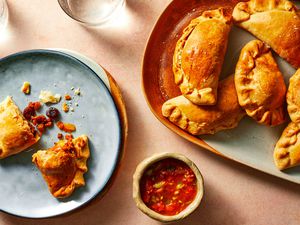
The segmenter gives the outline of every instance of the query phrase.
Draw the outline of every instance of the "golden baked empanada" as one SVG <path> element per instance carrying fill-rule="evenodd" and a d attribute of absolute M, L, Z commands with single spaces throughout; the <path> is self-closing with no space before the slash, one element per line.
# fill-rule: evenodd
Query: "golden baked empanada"
<path fill-rule="evenodd" d="M 64 198 L 70 196 L 73 192 L 76 187 L 84 186 L 85 184 L 83 174 L 88 170 L 86 162 L 89 157 L 90 153 L 88 145 L 88 137 L 85 135 L 83 135 L 71 140 L 62 140 L 58 142 L 55 146 L 47 150 L 41 150 L 36 153 L 32 156 L 32 162 L 36 164 L 43 176 L 48 185 L 48 187 L 53 196 L 57 198 Z"/>
<path fill-rule="evenodd" d="M 178 41 L 175 50 L 173 58 L 173 70 L 176 84 L 178 85 L 183 95 L 195 104 L 200 105 L 212 105 L 216 104 L 217 98 L 217 90 L 219 77 L 227 47 L 228 37 L 231 26 L 231 14 L 229 14 L 223 9 L 221 8 L 216 10 L 206 11 L 199 17 L 192 20 L 190 24 L 185 28 L 181 37 Z"/>
<path fill-rule="evenodd" d="M 296 123 L 300 123 L 300 70 L 299 68 L 296 72 L 290 79 L 289 85 L 287 93 L 287 107 L 289 115 L 292 121 Z"/>
<path fill-rule="evenodd" d="M 236 68 L 235 77 L 235 84 L 240 105 L 245 109 L 247 114 L 258 122 L 267 125 L 274 126 L 283 123 L 285 120 L 285 112 L 284 107 L 285 101 L 286 87 L 284 79 L 270 50 L 264 43 L 258 40 L 252 40 L 242 49 Z"/>
<path fill-rule="evenodd" d="M 234 128 L 245 114 L 242 108 L 239 106 L 235 87 L 234 83 L 234 79 L 233 75 L 232 75 L 219 83 L 218 92 L 218 97 L 217 104 L 213 106 L 199 106 L 194 104 L 183 96 L 176 97 L 165 102 L 162 107 L 162 112 L 163 116 L 167 117 L 170 121 L 178 126 L 183 129 L 194 135 L 209 134 L 213 134 L 221 130 Z"/>
<path fill-rule="evenodd" d="M 7 97 L 4 101 L 0 103 L 0 159 L 16 154 L 26 149 L 37 142 L 40 138 L 35 130 L 23 116 L 22 113 L 18 107 L 13 101 L 11 97 Z"/>
<path fill-rule="evenodd" d="M 282 134 L 275 147 L 274 154 L 274 160 L 277 167 L 277 168 L 281 170 L 296 166 L 300 164 L 300 125 L 296 123 L 292 122 L 285 128 L 285 129 Z"/>
<path fill-rule="evenodd" d="M 235 24 L 245 29 L 267 44 L 278 54 L 296 68 L 300 68 L 300 58 L 299 54 L 300 50 L 300 16 L 299 11 L 292 2 L 284 0 L 249 0 L 251 1 L 238 3 L 234 9 L 233 14 L 233 19 Z"/>

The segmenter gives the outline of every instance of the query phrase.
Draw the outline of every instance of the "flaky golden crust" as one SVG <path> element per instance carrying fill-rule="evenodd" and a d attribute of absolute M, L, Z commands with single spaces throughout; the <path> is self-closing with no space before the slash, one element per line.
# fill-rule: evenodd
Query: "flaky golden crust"
<path fill-rule="evenodd" d="M 300 123 L 300 69 L 298 69 L 294 75 L 290 78 L 289 87 L 287 93 L 287 107 L 289 115 L 292 121 L 296 123 Z"/>
<path fill-rule="evenodd" d="M 286 88 L 283 77 L 275 61 L 269 48 L 262 42 L 258 40 L 251 41 L 242 49 L 239 60 L 236 66 L 235 78 L 235 82 L 239 103 L 245 110 L 247 114 L 258 122 L 266 125 L 273 126 L 283 123 L 285 120 L 285 112 L 284 108 Z"/>
<path fill-rule="evenodd" d="M 162 108 L 162 112 L 163 116 L 167 117 L 170 121 L 178 126 L 183 129 L 194 135 L 209 134 L 213 134 L 219 131 L 236 127 L 241 119 L 245 114 L 245 113 L 239 105 L 235 88 L 233 75 L 220 82 L 218 89 L 218 100 L 216 105 L 212 106 L 199 106 L 194 104 L 183 96 L 180 96 L 169 100 L 163 104 Z"/>
<path fill-rule="evenodd" d="M 29 123 L 23 116 L 20 110 L 10 97 L 7 97 L 0 105 L 0 159 L 16 154 L 26 149 L 36 143 L 39 139 L 39 135 L 34 133 L 34 129 L 31 128 Z"/>
<path fill-rule="evenodd" d="M 216 104 L 217 98 L 217 90 L 219 77 L 221 70 L 225 54 L 227 48 L 228 38 L 231 26 L 231 16 L 222 8 L 216 10 L 206 11 L 199 17 L 192 20 L 190 24 L 185 28 L 181 37 L 178 41 L 175 50 L 173 58 L 173 70 L 176 84 L 179 86 L 183 95 L 195 104 L 200 105 L 212 105 Z"/>
<path fill-rule="evenodd" d="M 284 0 L 249 0 L 251 1 L 238 3 L 234 9 L 233 16 L 234 23 L 248 31 L 261 40 L 270 46 L 273 50 L 297 69 L 300 67 L 300 16 L 299 11 L 292 2 Z"/>
<path fill-rule="evenodd" d="M 32 156 L 32 162 L 36 164 L 39 169 L 48 185 L 48 187 L 53 196 L 57 198 L 64 198 L 69 196 L 72 194 L 76 187 L 84 186 L 85 184 L 83 174 L 88 170 L 86 162 L 89 157 L 90 153 L 88 145 L 88 139 L 86 135 L 81 135 L 83 136 L 78 137 L 70 142 L 65 141 L 61 141 L 57 143 L 54 147 L 47 150 L 41 150 L 36 153 Z"/>
<path fill-rule="evenodd" d="M 299 124 L 292 122 L 285 128 L 285 129 L 282 134 L 275 147 L 273 156 L 274 158 L 275 165 L 276 165 L 278 169 L 282 170 L 299 165 L 300 163 L 300 128 Z"/>

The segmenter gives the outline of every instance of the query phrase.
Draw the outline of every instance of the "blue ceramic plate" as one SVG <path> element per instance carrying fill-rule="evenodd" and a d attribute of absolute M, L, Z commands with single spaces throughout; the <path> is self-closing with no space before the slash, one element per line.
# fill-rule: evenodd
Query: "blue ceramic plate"
<path fill-rule="evenodd" d="M 77 127 L 74 137 L 84 134 L 88 134 L 91 153 L 88 163 L 89 171 L 85 174 L 86 186 L 78 188 L 69 198 L 61 200 L 55 199 L 49 192 L 46 184 L 38 170 L 31 161 L 31 157 L 37 150 L 50 148 L 57 139 L 58 128 L 55 126 L 49 129 L 38 143 L 20 154 L 0 160 L 0 210 L 19 216 L 33 218 L 41 218 L 55 216 L 68 212 L 81 206 L 88 202 L 103 190 L 110 179 L 117 165 L 120 153 L 121 130 L 119 117 L 116 107 L 108 89 L 96 73 L 83 63 L 70 55 L 61 52 L 49 50 L 34 50 L 11 55 L 0 60 L 0 101 L 4 100 L 6 96 L 11 95 L 22 111 L 30 101 L 37 101 L 41 90 L 50 90 L 54 93 L 64 94 L 68 93 L 73 96 L 72 105 L 74 112 L 65 113 L 61 111 L 61 121 L 75 123 Z M 28 81 L 32 84 L 31 95 L 25 96 L 20 90 L 24 81 Z M 72 87 L 81 89 L 81 96 L 74 95 Z M 43 106 L 40 113 L 44 114 L 48 106 Z M 62 101 L 54 106 L 61 110 Z"/>

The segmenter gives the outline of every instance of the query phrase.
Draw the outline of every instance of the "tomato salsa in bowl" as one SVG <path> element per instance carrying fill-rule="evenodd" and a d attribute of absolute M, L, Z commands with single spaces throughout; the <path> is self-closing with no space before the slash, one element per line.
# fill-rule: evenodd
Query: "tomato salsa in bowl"
<path fill-rule="evenodd" d="M 200 172 L 193 162 L 181 154 L 173 153 L 164 153 L 155 155 L 142 161 L 137 167 L 133 177 L 133 197 L 139 209 L 150 217 L 163 222 L 167 222 L 176 221 L 184 218 L 193 212 L 199 205 L 203 196 L 204 191 L 203 184 L 203 179 Z"/>

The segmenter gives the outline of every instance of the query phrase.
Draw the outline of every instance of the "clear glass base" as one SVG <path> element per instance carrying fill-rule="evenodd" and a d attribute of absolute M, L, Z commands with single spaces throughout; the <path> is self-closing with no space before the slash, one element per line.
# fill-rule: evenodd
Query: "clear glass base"
<path fill-rule="evenodd" d="M 120 9 L 124 7 L 125 3 L 125 0 L 57 0 L 62 8 L 70 17 L 83 24 L 88 25 L 100 25 L 104 24 L 117 14 Z"/>

